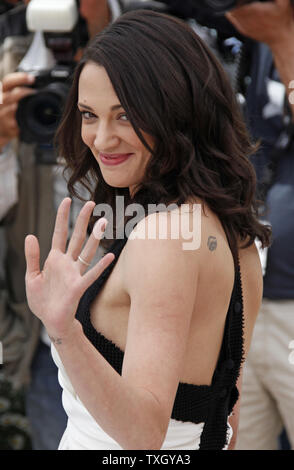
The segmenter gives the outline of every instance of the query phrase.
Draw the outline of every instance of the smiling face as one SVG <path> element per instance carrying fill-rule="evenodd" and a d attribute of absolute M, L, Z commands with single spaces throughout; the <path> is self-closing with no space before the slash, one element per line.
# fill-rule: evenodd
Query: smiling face
<path fill-rule="evenodd" d="M 143 179 L 146 167 L 151 155 L 149 151 L 143 144 L 135 132 L 114 90 L 105 68 L 89 61 L 84 67 L 80 75 L 79 88 L 78 107 L 82 115 L 82 121 L 81 136 L 84 143 L 89 147 L 98 163 L 104 180 L 111 186 L 120 188 L 129 187 L 131 195 Z M 152 138 L 142 132 L 143 137 L 152 148 Z"/>

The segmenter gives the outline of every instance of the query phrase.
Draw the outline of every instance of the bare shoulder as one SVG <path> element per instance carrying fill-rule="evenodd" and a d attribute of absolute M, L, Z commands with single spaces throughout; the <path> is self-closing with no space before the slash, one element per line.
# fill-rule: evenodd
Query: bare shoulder
<path fill-rule="evenodd" d="M 198 235 L 197 242 L 200 242 L 201 218 L 201 204 L 182 204 L 181 206 L 166 210 L 150 213 L 138 222 L 138 223 L 129 234 L 129 240 L 174 240 L 178 241 L 180 246 L 186 251 L 191 251 L 182 243 L 193 238 L 193 236 L 195 241 Z M 170 247 L 176 247 L 177 242 L 170 244 Z M 197 243 L 197 248 L 199 247 L 199 243 Z"/>
<path fill-rule="evenodd" d="M 133 260 L 137 265 L 147 268 L 146 264 L 165 262 L 175 266 L 179 272 L 180 267 L 180 263 L 183 262 L 187 268 L 192 267 L 197 259 L 197 252 L 200 245 L 201 233 L 201 224 L 198 215 L 195 211 L 191 213 L 189 206 L 184 205 L 169 211 L 158 212 L 149 214 L 141 220 L 131 232 L 129 236 L 124 255 L 125 266 L 131 269 Z M 194 223 L 190 225 L 191 217 L 194 217 Z"/>
<path fill-rule="evenodd" d="M 185 221 L 188 216 L 186 214 L 180 224 L 180 232 L 177 231 L 177 210 L 169 212 L 162 212 L 150 214 L 140 221 L 130 235 L 124 251 L 124 288 L 132 301 L 140 297 L 140 302 L 145 301 L 147 295 L 151 297 L 159 303 L 164 303 L 170 311 L 172 307 L 178 308 L 179 316 L 181 311 L 180 305 L 187 302 L 193 304 L 196 295 L 199 270 L 199 250 L 188 250 L 186 245 L 193 242 L 193 233 L 190 239 L 187 233 L 182 233 L 187 227 Z M 190 308 L 185 310 L 191 313 Z"/>

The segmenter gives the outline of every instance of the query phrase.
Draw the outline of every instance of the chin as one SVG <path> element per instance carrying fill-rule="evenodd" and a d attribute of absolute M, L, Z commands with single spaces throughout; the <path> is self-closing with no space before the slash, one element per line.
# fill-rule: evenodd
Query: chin
<path fill-rule="evenodd" d="M 106 183 L 110 186 L 114 188 L 129 188 L 130 184 L 130 182 L 126 180 L 117 180 L 113 178 L 105 177 L 106 176 L 102 173 L 103 178 Z"/>
<path fill-rule="evenodd" d="M 114 188 L 121 188 L 121 189 L 125 188 L 129 188 L 129 186 L 127 184 L 119 183 L 110 182 L 106 181 L 108 185 Z"/>

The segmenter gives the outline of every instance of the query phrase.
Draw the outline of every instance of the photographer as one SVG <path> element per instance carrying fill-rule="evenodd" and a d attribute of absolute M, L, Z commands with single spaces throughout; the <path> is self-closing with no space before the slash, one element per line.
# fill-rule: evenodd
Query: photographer
<path fill-rule="evenodd" d="M 26 23 L 26 5 L 30 1 L 25 1 L 0 16 L 0 78 L 2 82 L 3 99 L 0 105 L 0 208 L 1 230 L 1 250 L 6 250 L 0 255 L 4 257 L 4 277 L 1 281 L 0 302 L 0 339 L 3 343 L 4 373 L 16 389 L 26 386 L 26 410 L 32 430 L 32 444 L 34 449 L 43 450 L 56 449 L 62 433 L 66 425 L 65 414 L 61 404 L 61 393 L 57 378 L 57 370 L 50 355 L 50 342 L 41 325 L 32 314 L 27 306 L 25 290 L 25 262 L 23 248 L 25 236 L 29 233 L 34 233 L 41 239 L 41 255 L 43 260 L 50 244 L 50 240 L 54 225 L 56 209 L 60 202 L 67 194 L 66 183 L 62 175 L 63 167 L 51 146 L 43 146 L 45 158 L 40 158 L 40 149 L 35 142 L 23 142 L 20 137 L 20 131 L 16 116 L 19 104 L 23 98 L 37 92 L 28 86 L 34 85 L 35 79 L 30 73 L 16 71 L 20 62 L 27 57 L 35 36 L 28 31 Z M 118 0 L 80 0 L 79 5 L 80 16 L 86 21 L 89 39 L 121 14 L 122 3 Z M 79 47 L 74 58 L 77 61 L 83 52 Z M 77 211 L 80 204 L 74 200 L 73 211 Z"/>
<path fill-rule="evenodd" d="M 241 34 L 256 41 L 253 47 L 250 73 L 251 81 L 246 94 L 248 121 L 254 138 L 261 139 L 261 148 L 255 158 L 256 170 L 266 202 L 266 218 L 271 222 L 273 233 L 273 243 L 268 252 L 267 263 L 264 281 L 263 304 L 256 323 L 250 352 L 246 362 L 244 373 L 237 449 L 277 449 L 277 436 L 285 426 L 292 449 L 294 445 L 294 371 L 289 359 L 289 345 L 294 337 L 294 253 L 292 240 L 294 231 L 294 160 L 293 131 L 293 100 L 289 99 L 291 91 L 290 84 L 294 77 L 294 17 L 293 4 L 288 0 L 276 0 L 272 2 L 257 2 L 234 9 L 226 14 L 227 18 Z M 271 169 L 268 177 L 264 178 L 264 169 Z"/>

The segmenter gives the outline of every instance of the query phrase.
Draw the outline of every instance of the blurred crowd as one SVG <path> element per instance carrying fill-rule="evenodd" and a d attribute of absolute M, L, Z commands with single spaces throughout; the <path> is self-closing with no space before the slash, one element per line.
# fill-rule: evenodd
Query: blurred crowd
<path fill-rule="evenodd" d="M 66 425 L 56 367 L 51 358 L 49 338 L 38 320 L 30 311 L 26 302 L 25 283 L 24 237 L 31 232 L 40 239 L 42 263 L 49 250 L 57 207 L 68 193 L 62 155 L 58 155 L 53 143 L 54 133 L 58 124 L 54 117 L 66 98 L 67 80 L 75 64 L 82 55 L 83 49 L 92 38 L 125 11 L 137 8 L 153 8 L 182 18 L 208 43 L 227 71 L 241 106 L 252 137 L 260 145 L 252 160 L 256 170 L 258 198 L 262 201 L 260 219 L 272 224 L 273 242 L 268 250 L 259 250 L 264 277 L 263 301 L 256 325 L 249 355 L 244 366 L 240 418 L 236 449 L 276 450 L 294 448 L 294 361 L 290 351 L 294 346 L 294 247 L 292 241 L 294 230 L 294 90 L 294 3 L 290 0 L 252 1 L 225 0 L 217 2 L 190 0 L 135 1 L 129 0 L 81 0 L 77 2 L 78 20 L 69 32 L 34 31 L 29 28 L 27 11 L 30 3 L 38 4 L 38 0 L 2 0 L 0 4 L 0 294 L 0 338 L 3 348 L 3 365 L 0 378 L 0 449 L 56 450 Z M 72 224 L 82 203 L 77 197 L 72 204 Z M 80 187 L 76 191 L 87 200 L 87 193 Z M 56 70 L 63 71 L 63 79 L 57 78 Z"/>

